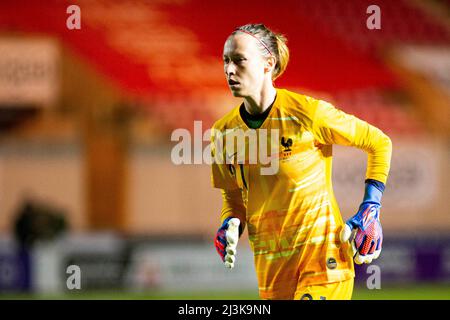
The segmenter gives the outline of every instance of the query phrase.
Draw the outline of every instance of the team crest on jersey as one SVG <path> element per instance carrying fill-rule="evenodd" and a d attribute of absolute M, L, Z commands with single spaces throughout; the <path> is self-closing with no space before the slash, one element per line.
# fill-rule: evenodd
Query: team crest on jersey
<path fill-rule="evenodd" d="M 293 142 L 291 138 L 287 138 L 283 137 L 281 139 L 281 144 L 284 148 L 283 152 L 290 152 L 291 150 L 290 146 L 291 147 L 293 143 Z"/>
<path fill-rule="evenodd" d="M 293 144 L 293 142 L 292 138 L 287 138 L 283 136 L 281 139 L 281 145 L 284 149 L 283 150 L 283 158 L 285 158 L 291 155 L 292 154 L 292 150 L 291 148 Z"/>

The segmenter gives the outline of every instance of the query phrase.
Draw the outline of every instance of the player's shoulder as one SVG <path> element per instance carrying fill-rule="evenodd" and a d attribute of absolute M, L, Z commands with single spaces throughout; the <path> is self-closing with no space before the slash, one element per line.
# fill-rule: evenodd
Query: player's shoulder
<path fill-rule="evenodd" d="M 223 116 L 214 123 L 212 128 L 215 130 L 224 131 L 224 130 L 232 128 L 239 124 L 239 111 L 240 105 L 238 105 L 233 108 Z"/>
<path fill-rule="evenodd" d="M 292 91 L 287 89 L 280 88 L 276 90 L 283 98 L 299 104 L 307 104 L 311 98 L 308 95 L 297 92 Z"/>
<path fill-rule="evenodd" d="M 322 97 L 318 98 L 305 94 L 298 93 L 284 89 L 278 91 L 283 94 L 285 102 L 283 107 L 293 112 L 310 113 L 315 113 L 319 109 L 337 109 L 333 102 L 331 98 L 327 99 Z M 322 96 L 322 93 L 317 95 Z"/>
<path fill-rule="evenodd" d="M 285 89 L 278 89 L 278 94 L 280 94 L 280 103 L 283 109 L 288 113 L 294 115 L 298 115 L 304 117 L 309 115 L 313 115 L 315 111 L 320 100 L 317 99 L 305 94 L 299 93 Z"/>

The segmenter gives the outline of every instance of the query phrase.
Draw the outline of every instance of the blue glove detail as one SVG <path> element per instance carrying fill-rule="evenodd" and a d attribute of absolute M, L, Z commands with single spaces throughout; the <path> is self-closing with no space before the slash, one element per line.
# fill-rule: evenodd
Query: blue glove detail
<path fill-rule="evenodd" d="M 380 205 L 381 207 L 381 198 L 385 188 L 385 186 L 383 183 L 376 180 L 371 179 L 367 179 L 365 185 L 365 192 L 363 202 L 368 202 Z"/>
<path fill-rule="evenodd" d="M 228 228 L 228 222 L 233 218 L 231 217 L 227 217 L 223 222 L 223 223 L 216 233 L 215 242 L 216 251 L 217 251 L 223 261 L 225 261 L 226 249 L 227 243 L 226 236 L 226 232 Z"/>
<path fill-rule="evenodd" d="M 383 239 L 381 223 L 379 218 L 381 205 L 381 199 L 384 189 L 384 184 L 376 180 L 368 179 L 365 185 L 365 192 L 362 204 L 361 204 L 357 213 L 346 222 L 347 228 L 344 228 L 341 240 L 345 241 L 349 240 L 350 236 L 351 230 L 356 229 L 355 239 L 351 240 L 354 251 L 354 261 L 359 264 L 362 263 L 369 263 L 374 259 L 378 258 L 382 248 L 382 243 Z"/>

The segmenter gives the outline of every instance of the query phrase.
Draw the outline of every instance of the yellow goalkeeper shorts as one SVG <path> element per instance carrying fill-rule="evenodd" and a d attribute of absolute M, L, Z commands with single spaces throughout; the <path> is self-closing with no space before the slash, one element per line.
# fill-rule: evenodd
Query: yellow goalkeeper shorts
<path fill-rule="evenodd" d="M 340 282 L 329 283 L 322 285 L 314 285 L 302 287 L 297 289 L 294 299 L 297 300 L 350 300 L 352 296 L 354 283 L 354 279 L 353 278 Z"/>

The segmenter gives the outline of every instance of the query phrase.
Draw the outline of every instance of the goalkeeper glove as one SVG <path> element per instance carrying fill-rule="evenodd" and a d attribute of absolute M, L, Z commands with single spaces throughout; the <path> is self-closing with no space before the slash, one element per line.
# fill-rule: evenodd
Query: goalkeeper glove
<path fill-rule="evenodd" d="M 240 233 L 239 226 L 241 221 L 237 218 L 230 217 L 225 219 L 222 225 L 218 230 L 215 239 L 215 245 L 216 249 L 222 260 L 225 264 L 225 266 L 231 269 L 234 265 L 236 253 L 237 244 L 239 239 Z"/>
<path fill-rule="evenodd" d="M 363 201 L 359 208 L 358 212 L 351 218 L 347 220 L 341 233 L 341 241 L 345 242 L 350 240 L 352 245 L 354 262 L 358 264 L 369 263 L 378 258 L 381 252 L 383 239 L 382 229 L 379 217 L 380 216 L 381 200 L 385 185 L 377 180 L 367 179 L 365 186 L 365 193 Z"/>

